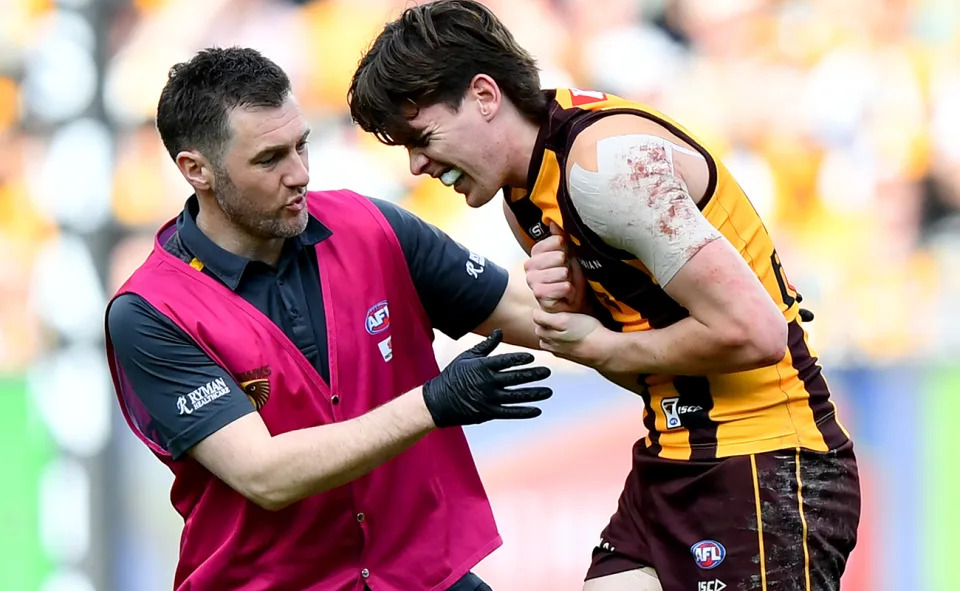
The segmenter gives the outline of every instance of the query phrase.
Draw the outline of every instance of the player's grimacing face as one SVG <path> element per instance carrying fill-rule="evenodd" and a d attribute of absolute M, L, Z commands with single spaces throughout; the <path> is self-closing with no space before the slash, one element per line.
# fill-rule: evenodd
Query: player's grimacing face
<path fill-rule="evenodd" d="M 220 166 L 215 169 L 214 194 L 227 219 L 248 233 L 265 239 L 293 237 L 305 230 L 308 219 L 305 195 L 309 177 L 307 140 L 310 130 L 296 100 L 291 95 L 279 108 L 249 108 L 239 107 L 232 110 L 229 117 L 232 135 Z"/>
<path fill-rule="evenodd" d="M 410 125 L 419 132 L 421 139 L 415 145 L 407 146 L 411 173 L 415 175 L 426 174 L 439 179 L 465 197 L 466 203 L 472 207 L 480 207 L 492 199 L 503 185 L 503 173 L 495 139 L 488 121 L 481 115 L 478 103 L 468 99 L 463 101 L 459 110 L 455 111 L 443 103 L 420 108 Z"/>

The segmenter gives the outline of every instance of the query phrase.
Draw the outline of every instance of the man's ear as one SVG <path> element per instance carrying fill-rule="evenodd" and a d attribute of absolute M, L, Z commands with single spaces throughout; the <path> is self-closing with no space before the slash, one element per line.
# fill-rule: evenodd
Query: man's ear
<path fill-rule="evenodd" d="M 481 73 L 476 75 L 471 81 L 467 91 L 467 96 L 470 100 L 475 101 L 481 115 L 485 119 L 492 119 L 497 113 L 501 107 L 502 95 L 498 85 L 490 76 Z"/>
<path fill-rule="evenodd" d="M 193 188 L 197 191 L 210 191 L 213 185 L 214 173 L 213 166 L 205 156 L 196 150 L 182 151 L 177 154 L 175 161 L 182 175 Z"/>

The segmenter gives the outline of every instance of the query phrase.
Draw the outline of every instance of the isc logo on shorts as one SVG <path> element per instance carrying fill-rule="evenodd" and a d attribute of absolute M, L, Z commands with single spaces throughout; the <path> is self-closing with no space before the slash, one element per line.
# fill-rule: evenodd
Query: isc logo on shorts
<path fill-rule="evenodd" d="M 388 306 L 388 302 L 385 300 L 376 304 L 369 309 L 366 315 L 365 322 L 365 328 L 370 335 L 375 335 L 384 331 L 390 326 L 390 320 Z"/>
<path fill-rule="evenodd" d="M 694 544 L 691 548 L 691 552 L 699 568 L 706 570 L 715 568 L 721 564 L 725 557 L 726 551 L 723 545 L 718 542 L 711 540 L 704 540 Z"/>

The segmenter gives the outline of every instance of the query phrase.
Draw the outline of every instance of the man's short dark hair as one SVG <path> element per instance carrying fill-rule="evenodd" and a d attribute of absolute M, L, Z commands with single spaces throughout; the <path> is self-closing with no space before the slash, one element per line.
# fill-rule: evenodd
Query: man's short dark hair
<path fill-rule="evenodd" d="M 471 0 L 440 0 L 406 9 L 399 18 L 387 25 L 361 60 L 353 77 L 348 96 L 352 118 L 360 127 L 388 145 L 411 145 L 417 136 L 409 124 L 410 114 L 421 108 L 441 103 L 457 111 L 472 79 L 481 72 L 493 78 L 506 96 L 526 118 L 536 122 L 547 110 L 547 101 L 541 90 L 538 68 L 530 54 L 516 43 L 511 33 L 486 6 Z"/>
<path fill-rule="evenodd" d="M 167 81 L 161 93 L 157 111 L 157 127 L 164 145 L 173 159 L 180 151 L 196 149 L 218 165 L 224 150 L 231 137 L 229 114 L 232 109 L 239 107 L 281 107 L 291 90 L 289 78 L 279 66 L 254 49 L 233 47 L 229 48 L 209 48 L 201 51 L 188 61 L 176 64 L 170 69 Z"/>

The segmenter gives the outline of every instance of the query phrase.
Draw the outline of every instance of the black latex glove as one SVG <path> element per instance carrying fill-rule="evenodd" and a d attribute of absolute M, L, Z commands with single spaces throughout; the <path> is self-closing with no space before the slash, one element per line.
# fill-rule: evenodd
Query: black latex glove
<path fill-rule="evenodd" d="M 545 387 L 505 388 L 541 380 L 551 375 L 547 367 L 532 367 L 506 371 L 510 368 L 531 363 L 535 359 L 530 353 L 511 353 L 493 356 L 488 356 L 502 340 L 502 331 L 496 328 L 487 339 L 459 355 L 443 369 L 440 375 L 424 384 L 422 391 L 426 405 L 437 427 L 443 427 L 481 423 L 493 419 L 524 419 L 539 416 L 542 410 L 531 406 L 505 406 L 545 400 L 552 395 L 552 389 Z"/>

